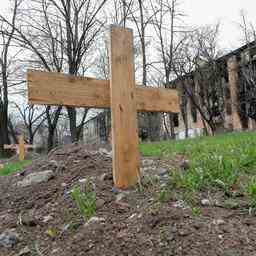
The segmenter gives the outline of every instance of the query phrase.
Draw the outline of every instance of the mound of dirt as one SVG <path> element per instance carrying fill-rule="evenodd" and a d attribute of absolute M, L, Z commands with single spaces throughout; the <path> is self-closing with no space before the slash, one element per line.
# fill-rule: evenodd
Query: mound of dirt
<path fill-rule="evenodd" d="M 88 150 L 88 146 L 73 144 L 53 151 L 46 157 L 37 159 L 20 174 L 0 178 L 0 256 L 22 255 L 67 256 L 92 255 L 135 255 L 220 255 L 225 256 L 256 255 L 256 217 L 250 217 L 240 209 L 230 209 L 207 205 L 198 205 L 199 214 L 180 200 L 175 192 L 163 203 L 159 196 L 162 187 L 166 185 L 168 178 L 167 170 L 174 166 L 179 167 L 182 160 L 181 156 L 174 160 L 162 159 L 142 159 L 141 168 L 143 175 L 143 184 L 128 191 L 119 191 L 113 187 L 111 153 L 105 149 L 95 150 Z M 89 180 L 96 194 L 96 215 L 89 220 L 84 220 L 70 196 L 70 192 L 75 184 L 84 184 Z M 32 175 L 42 175 L 46 170 L 48 175 L 46 180 L 39 179 L 25 186 L 16 186 Z M 11 243 L 7 243 L 8 238 Z M 7 245 L 11 244 L 10 249 Z"/>

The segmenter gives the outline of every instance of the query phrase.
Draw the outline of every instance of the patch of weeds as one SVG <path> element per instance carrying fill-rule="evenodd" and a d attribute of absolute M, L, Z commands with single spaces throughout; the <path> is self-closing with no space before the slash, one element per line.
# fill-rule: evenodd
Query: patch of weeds
<path fill-rule="evenodd" d="M 172 187 L 173 188 L 181 188 L 182 186 L 182 174 L 180 170 L 174 170 L 169 173 L 168 186 Z"/>
<path fill-rule="evenodd" d="M 140 180 L 142 181 L 138 182 L 136 188 L 139 193 L 144 193 L 146 189 L 151 188 L 153 189 L 154 188 L 159 184 L 159 177 L 156 175 L 146 175 Z"/>
<path fill-rule="evenodd" d="M 146 175 L 143 180 L 143 184 L 146 186 L 154 186 L 158 184 L 159 182 L 159 177 L 156 175 Z"/>
<path fill-rule="evenodd" d="M 169 201 L 171 197 L 171 193 L 167 188 L 163 188 L 158 192 L 157 196 L 156 200 L 157 198 L 157 202 L 158 200 L 160 203 L 164 203 Z"/>
<path fill-rule="evenodd" d="M 182 195 L 182 200 L 187 204 L 192 207 L 197 204 L 196 193 L 190 190 L 187 190 L 183 192 Z"/>
<path fill-rule="evenodd" d="M 256 177 L 252 178 L 250 182 L 248 184 L 246 188 L 246 194 L 248 197 L 252 208 L 256 208 L 256 178 L 254 178 Z"/>
<path fill-rule="evenodd" d="M 145 189 L 145 187 L 142 183 L 141 181 L 137 183 L 136 186 L 136 191 L 140 193 L 144 193 Z"/>
<path fill-rule="evenodd" d="M 27 160 L 23 161 L 19 161 L 5 164 L 3 168 L 0 168 L 0 176 L 7 176 L 13 173 L 15 173 L 19 171 L 21 171 L 27 166 L 32 163 L 32 160 Z"/>
<path fill-rule="evenodd" d="M 75 233 L 77 230 L 81 225 L 81 223 L 79 222 L 71 222 L 68 228 L 68 231 L 72 233 Z"/>
<path fill-rule="evenodd" d="M 80 186 L 79 185 L 75 185 L 72 190 L 70 195 L 71 195 L 72 200 L 74 201 L 81 214 L 84 218 L 86 220 L 90 219 L 95 213 L 96 211 L 96 194 L 91 188 L 88 183 L 86 185 L 85 183 L 84 191 L 82 191 Z"/>
<path fill-rule="evenodd" d="M 174 185 L 179 188 L 184 188 L 188 190 L 195 191 L 202 191 L 216 188 L 221 190 L 228 194 L 237 182 L 238 178 L 241 173 L 239 165 L 237 162 L 237 158 L 225 152 L 222 153 L 217 147 L 217 149 L 206 151 L 205 152 L 196 150 L 193 157 L 190 161 L 191 162 L 190 167 L 186 172 L 182 173 L 177 171 L 170 176 L 170 183 Z"/>
<path fill-rule="evenodd" d="M 202 137 L 194 139 L 189 139 L 174 141 L 168 141 L 157 143 L 146 143 L 140 145 L 140 149 L 143 155 L 150 156 L 166 156 L 169 158 L 175 157 L 175 155 L 181 155 L 189 161 L 189 168 L 182 171 L 179 169 L 171 172 L 168 183 L 169 190 L 174 188 L 182 193 L 182 199 L 192 206 L 194 205 L 195 198 L 191 198 L 199 192 L 210 192 L 223 191 L 228 198 L 234 198 L 244 196 L 248 197 L 249 204 L 256 209 L 256 179 L 255 175 L 256 167 L 256 132 L 243 132 L 233 133 L 235 132 L 209 137 Z M 160 191 L 160 198 L 165 198 L 165 191 Z"/>
<path fill-rule="evenodd" d="M 192 214 L 193 217 L 198 217 L 200 214 L 200 208 L 198 207 L 193 207 L 191 208 Z"/>

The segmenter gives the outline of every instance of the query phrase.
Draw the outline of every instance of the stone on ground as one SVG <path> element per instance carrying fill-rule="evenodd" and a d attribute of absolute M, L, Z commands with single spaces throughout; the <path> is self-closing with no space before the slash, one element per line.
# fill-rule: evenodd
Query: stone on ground
<path fill-rule="evenodd" d="M 13 230 L 8 230 L 4 231 L 4 232 L 0 234 L 0 247 L 11 248 L 13 247 L 18 243 L 19 239 L 19 235 Z"/>
<path fill-rule="evenodd" d="M 41 183 L 49 181 L 50 179 L 54 177 L 54 174 L 52 170 L 48 170 L 44 171 L 35 173 L 32 173 L 26 176 L 23 180 L 18 182 L 17 185 L 19 187 L 25 187 Z"/>

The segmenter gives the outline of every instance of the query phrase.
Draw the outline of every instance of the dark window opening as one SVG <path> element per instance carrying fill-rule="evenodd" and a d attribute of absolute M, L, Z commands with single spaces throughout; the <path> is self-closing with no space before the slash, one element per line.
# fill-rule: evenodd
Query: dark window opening
<path fill-rule="evenodd" d="M 225 71 L 224 74 L 224 78 L 226 83 L 229 83 L 229 76 L 227 71 Z"/>
<path fill-rule="evenodd" d="M 192 121 L 195 123 L 197 123 L 197 110 L 195 106 L 193 106 L 195 105 L 191 103 L 191 111 Z"/>
<path fill-rule="evenodd" d="M 173 117 L 174 127 L 179 127 L 179 114 L 178 113 L 174 113 Z"/>
<path fill-rule="evenodd" d="M 225 89 L 225 97 L 226 99 L 230 99 L 231 97 L 231 95 L 230 88 L 226 86 Z"/>

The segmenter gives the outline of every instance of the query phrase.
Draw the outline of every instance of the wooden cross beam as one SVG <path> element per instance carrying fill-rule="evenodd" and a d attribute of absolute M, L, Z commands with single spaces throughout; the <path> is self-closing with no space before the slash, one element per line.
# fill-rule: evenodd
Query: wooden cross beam
<path fill-rule="evenodd" d="M 179 99 L 177 91 L 169 89 L 135 86 L 134 56 L 133 49 L 133 30 L 112 26 L 110 34 L 110 63 L 111 77 L 110 81 L 70 76 L 57 73 L 42 72 L 29 70 L 27 75 L 28 85 L 28 96 L 30 104 L 53 105 L 59 105 L 77 107 L 111 108 L 112 118 L 112 138 L 113 160 L 113 178 L 116 187 L 124 189 L 135 184 L 139 181 L 139 163 L 138 140 L 137 115 L 137 111 L 162 112 L 168 112 L 179 113 Z"/>
<path fill-rule="evenodd" d="M 20 135 L 18 138 L 18 140 L 19 144 L 4 145 L 4 149 L 6 149 L 15 150 L 17 155 L 19 155 L 19 159 L 20 161 L 24 161 L 25 159 L 25 151 L 31 148 L 36 148 L 32 145 L 25 144 L 23 135 Z"/>

